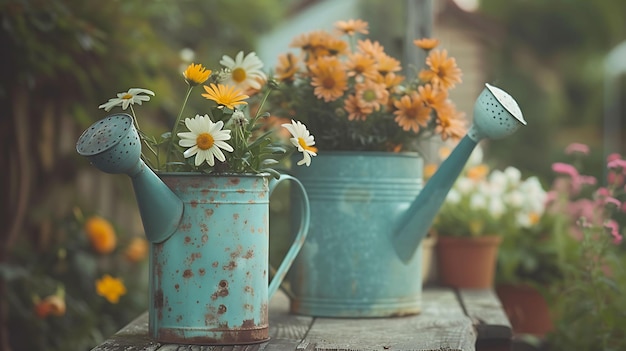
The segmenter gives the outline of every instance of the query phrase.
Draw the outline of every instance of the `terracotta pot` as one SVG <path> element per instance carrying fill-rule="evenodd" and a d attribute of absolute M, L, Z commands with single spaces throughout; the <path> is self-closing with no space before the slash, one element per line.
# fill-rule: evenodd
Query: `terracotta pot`
<path fill-rule="evenodd" d="M 515 333 L 524 334 L 530 334 L 541 337 L 553 330 L 553 325 L 548 304 L 542 294 L 535 288 L 526 284 L 499 284 L 496 288 L 496 292 L 510 321 Z"/>
<path fill-rule="evenodd" d="M 422 283 L 427 283 L 433 278 L 434 274 L 433 275 L 434 268 L 433 262 L 435 247 L 438 238 L 434 234 L 430 234 L 422 240 Z"/>
<path fill-rule="evenodd" d="M 501 241 L 501 237 L 496 235 L 492 236 L 470 237 L 452 237 L 440 235 L 437 244 L 437 265 L 440 283 L 443 285 L 459 288 L 489 288 L 493 287 L 495 271 L 498 249 Z"/>

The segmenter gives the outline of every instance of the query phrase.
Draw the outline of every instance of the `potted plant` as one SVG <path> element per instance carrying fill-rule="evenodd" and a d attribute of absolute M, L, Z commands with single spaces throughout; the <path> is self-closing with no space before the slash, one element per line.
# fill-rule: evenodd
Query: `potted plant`
<path fill-rule="evenodd" d="M 495 169 L 490 172 L 486 163 L 468 164 L 465 171 L 457 180 L 437 216 L 433 226 L 439 237 L 437 245 L 438 267 L 439 280 L 442 284 L 463 288 L 493 288 L 499 244 L 504 236 L 520 227 L 530 227 L 542 214 L 546 194 L 535 176 L 523 180 L 520 171 L 514 167 L 508 167 L 503 171 Z"/>
<path fill-rule="evenodd" d="M 407 63 L 416 66 L 405 75 L 401 62 L 387 54 L 383 46 L 367 37 L 369 24 L 359 19 L 336 22 L 335 33 L 319 30 L 298 35 L 291 44 L 294 50 L 279 56 L 279 63 L 273 73 L 278 91 L 269 98 L 273 115 L 283 118 L 299 118 L 307 125 L 319 142 L 317 160 L 303 175 L 297 168 L 292 171 L 305 185 L 310 198 L 312 222 L 308 240 L 288 277 L 295 294 L 290 309 L 295 313 L 324 316 L 366 317 L 418 313 L 421 307 L 421 249 L 406 262 L 399 258 L 391 243 L 394 228 L 421 189 L 423 161 L 418 152 L 418 141 L 433 137 L 449 140 L 460 139 L 466 132 L 464 114 L 456 110 L 447 93 L 461 81 L 461 71 L 447 51 L 438 48 L 438 40 L 427 38 L 415 40 L 415 45 L 429 53 L 425 62 Z"/>
<path fill-rule="evenodd" d="M 213 71 L 193 62 L 182 74 L 187 86 L 186 97 L 170 131 L 155 137 L 141 129 L 135 106 L 148 101 L 156 94 L 149 89 L 131 88 L 99 106 L 107 112 L 116 107 L 130 111 L 131 115 L 120 113 L 113 114 L 95 123 L 83 133 L 77 144 L 77 151 L 88 158 L 95 166 L 108 173 L 125 173 L 131 177 L 145 230 L 150 246 L 149 335 L 161 342 L 196 344 L 233 344 L 262 342 L 268 339 L 267 301 L 276 289 L 303 244 L 309 225 L 308 201 L 304 188 L 294 177 L 280 174 L 274 168 L 288 153 L 289 148 L 297 150 L 301 156 L 296 164 L 309 166 L 316 153 L 314 138 L 301 122 L 293 120 L 282 125 L 290 135 L 290 139 L 283 138 L 266 122 L 269 114 L 262 109 L 270 90 L 260 95 L 266 81 L 263 64 L 255 54 L 239 52 L 233 59 L 225 54 L 220 62 L 223 68 Z M 299 189 L 302 223 L 289 250 L 268 288 L 269 197 L 276 184 L 283 180 L 292 180 L 292 189 Z M 194 88 L 201 85 L 208 104 L 201 114 L 188 114 L 184 108 Z M 247 109 L 249 102 L 257 102 L 255 114 Z"/>
<path fill-rule="evenodd" d="M 553 169 L 556 174 L 548 210 L 566 214 L 566 219 L 560 227 L 561 233 L 575 244 L 562 249 L 562 277 L 551 285 L 548 296 L 555 319 L 555 329 L 546 335 L 545 346 L 551 350 L 621 350 L 626 348 L 626 335 L 623 327 L 626 322 L 626 300 L 623 295 L 626 285 L 626 262 L 623 243 L 624 227 L 624 188 L 626 176 L 626 161 L 618 154 L 609 155 L 604 167 L 593 177 L 582 172 L 589 159 L 589 146 L 575 142 L 566 149 L 571 159 L 569 163 L 559 162 L 553 164 Z M 604 180 L 601 184 L 597 180 L 599 175 Z"/>

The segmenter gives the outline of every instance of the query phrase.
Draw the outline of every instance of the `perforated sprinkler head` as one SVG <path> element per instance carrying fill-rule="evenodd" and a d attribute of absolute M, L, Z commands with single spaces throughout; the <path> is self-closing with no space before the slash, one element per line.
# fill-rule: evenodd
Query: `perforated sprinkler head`
<path fill-rule="evenodd" d="M 123 173 L 130 174 L 140 161 L 141 151 L 141 143 L 137 132 L 133 124 L 133 120 L 131 116 L 127 114 L 113 114 L 93 124 L 83 132 L 76 144 L 76 149 L 79 154 L 88 158 L 93 165 L 102 171 L 108 173 Z"/>
<path fill-rule="evenodd" d="M 467 135 L 473 140 L 477 142 L 482 138 L 498 139 L 503 138 L 513 133 L 522 125 L 527 124 L 517 103 L 508 93 L 496 87 L 489 84 L 485 84 L 486 86 L 477 99 L 474 106 L 474 116 L 473 123 Z"/>

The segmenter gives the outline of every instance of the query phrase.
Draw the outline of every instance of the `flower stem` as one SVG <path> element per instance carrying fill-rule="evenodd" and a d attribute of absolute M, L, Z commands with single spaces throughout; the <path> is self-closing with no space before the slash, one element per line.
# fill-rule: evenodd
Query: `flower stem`
<path fill-rule="evenodd" d="M 135 126 L 136 129 L 141 140 L 152 153 L 155 157 L 157 155 L 155 150 L 151 147 L 150 143 L 146 141 L 145 135 L 144 135 L 143 131 L 139 128 L 138 121 L 136 114 L 132 105 L 132 104 L 128 107 L 130 107 L 131 112 Z M 153 167 L 152 163 L 149 158 L 146 158 L 142 151 L 141 156 L 141 157 L 151 168 Z"/>
<path fill-rule="evenodd" d="M 182 118 L 182 115 L 191 93 L 193 86 L 189 85 L 187 92 L 180 110 L 178 115 L 172 128 L 172 131 L 170 137 L 170 142 L 167 149 L 166 158 L 166 168 L 169 172 L 169 166 L 170 158 L 174 145 L 178 127 Z"/>

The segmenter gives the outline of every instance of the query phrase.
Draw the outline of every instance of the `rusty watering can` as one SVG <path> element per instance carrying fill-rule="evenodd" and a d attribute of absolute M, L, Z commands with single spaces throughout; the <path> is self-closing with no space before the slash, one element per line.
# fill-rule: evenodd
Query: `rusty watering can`
<path fill-rule="evenodd" d="M 266 174 L 233 174 L 218 176 L 196 173 L 166 173 L 156 174 L 140 159 L 141 143 L 131 117 L 126 114 L 113 114 L 95 123 L 83 132 L 76 145 L 78 153 L 88 158 L 95 167 L 107 173 L 125 173 L 131 178 L 146 236 L 150 243 L 149 310 L 149 333 L 157 342 L 214 345 L 259 343 L 268 340 L 268 301 L 278 288 L 305 240 L 309 225 L 309 204 L 307 195 L 301 183 L 292 176 L 283 175 L 277 180 Z M 269 197 L 276 185 L 289 179 L 300 194 L 300 226 L 294 235 L 295 239 L 269 285 Z"/>
<path fill-rule="evenodd" d="M 415 153 L 349 152 L 340 151 L 320 153 L 305 173 L 294 168 L 294 173 L 307 189 L 312 219 L 311 227 L 305 244 L 288 276 L 291 290 L 291 311 L 298 314 L 329 317 L 385 317 L 419 313 L 421 306 L 421 244 L 446 196 L 478 142 L 485 138 L 504 138 L 526 123 L 517 104 L 507 93 L 487 83 L 474 105 L 473 124 L 466 135 L 422 189 L 422 159 Z"/>

